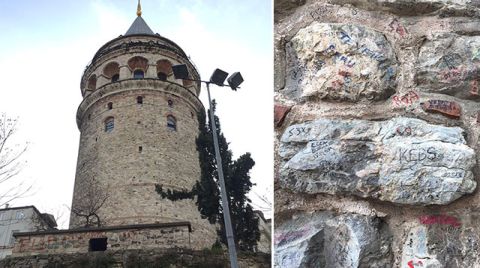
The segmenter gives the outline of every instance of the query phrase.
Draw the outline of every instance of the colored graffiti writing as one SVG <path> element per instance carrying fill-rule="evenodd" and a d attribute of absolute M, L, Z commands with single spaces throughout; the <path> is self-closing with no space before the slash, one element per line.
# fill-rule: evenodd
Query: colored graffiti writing
<path fill-rule="evenodd" d="M 355 62 L 347 56 L 337 51 L 336 50 L 336 46 L 333 44 L 331 44 L 328 48 L 320 52 L 321 53 L 327 55 L 333 54 L 334 58 L 334 62 L 336 62 L 338 60 L 344 63 L 346 66 L 351 68 L 352 67 L 355 65 Z"/>
<path fill-rule="evenodd" d="M 322 6 L 317 9 L 312 11 L 309 13 L 313 20 L 318 20 L 324 17 L 328 10 L 327 9 L 325 6 Z"/>
<path fill-rule="evenodd" d="M 448 69 L 441 72 L 440 73 L 440 80 L 442 80 L 448 82 L 456 81 L 464 79 L 468 74 L 468 71 L 461 67 L 457 68 L 451 68 L 449 67 Z"/>
<path fill-rule="evenodd" d="M 281 246 L 285 244 L 287 244 L 293 241 L 305 236 L 308 232 L 310 230 L 304 229 L 299 229 L 301 230 L 297 230 L 289 231 L 285 233 L 279 234 L 275 236 L 275 243 L 278 243 L 277 246 Z"/>
<path fill-rule="evenodd" d="M 405 94 L 400 96 L 398 95 L 393 96 L 392 100 L 394 105 L 399 106 L 406 105 L 406 106 L 410 105 L 419 100 L 419 97 L 417 93 L 413 91 L 409 91 Z"/>
<path fill-rule="evenodd" d="M 388 25 L 390 29 L 390 32 L 394 32 L 399 35 L 399 36 L 403 38 L 406 34 L 406 29 L 401 25 L 399 21 L 396 18 Z"/>
<path fill-rule="evenodd" d="M 344 70 L 340 70 L 338 73 L 338 74 L 340 77 L 340 79 L 337 79 L 331 82 L 331 87 L 334 89 L 339 89 L 348 84 L 351 82 L 351 77 L 352 73 L 349 72 Z"/>
<path fill-rule="evenodd" d="M 414 262 L 413 260 L 410 260 L 407 264 L 409 268 L 422 267 L 423 267 L 423 263 L 422 261 L 418 261 Z"/>
<path fill-rule="evenodd" d="M 383 61 L 386 59 L 385 58 L 382 53 L 378 52 L 375 51 L 367 47 L 365 44 L 361 44 L 356 51 L 378 61 Z M 340 31 L 339 35 L 340 41 L 344 44 L 350 45 L 356 47 L 357 47 L 357 42 L 352 39 L 348 34 L 343 31 Z"/>
<path fill-rule="evenodd" d="M 478 82 L 477 80 L 473 80 L 471 83 L 471 85 L 470 94 L 474 96 L 478 96 L 479 95 L 478 92 Z"/>
<path fill-rule="evenodd" d="M 449 54 L 442 56 L 442 61 L 444 65 L 450 69 L 454 69 L 458 64 L 459 62 L 460 64 L 462 60 L 460 56 L 455 54 Z"/>
<path fill-rule="evenodd" d="M 403 136 L 408 136 L 412 135 L 412 131 L 411 127 L 399 126 L 398 128 L 397 126 L 396 132 L 398 135 Z"/>
<path fill-rule="evenodd" d="M 452 216 L 442 215 L 426 215 L 428 216 L 423 216 L 419 217 L 420 223 L 427 225 L 439 224 L 444 225 L 449 225 L 453 227 L 459 227 L 462 225 L 461 224 L 457 218 Z"/>
<path fill-rule="evenodd" d="M 423 109 L 428 112 L 438 112 L 445 115 L 456 118 L 459 118 L 461 114 L 461 108 L 459 104 L 455 102 L 451 101 L 439 100 L 429 100 L 428 102 L 424 103 L 421 104 Z"/>

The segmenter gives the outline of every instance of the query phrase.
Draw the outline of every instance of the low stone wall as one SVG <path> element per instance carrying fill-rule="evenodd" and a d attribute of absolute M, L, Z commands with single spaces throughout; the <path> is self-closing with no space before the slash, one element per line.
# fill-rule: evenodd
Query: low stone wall
<path fill-rule="evenodd" d="M 169 267 L 224 268 L 229 268 L 229 262 L 227 252 L 197 251 L 182 249 L 151 249 L 149 250 L 124 250 L 100 252 L 79 253 L 71 254 L 54 254 L 18 257 L 8 257 L 7 259 L 0 261 L 0 268 L 29 268 L 70 267 L 77 268 L 86 267 L 91 268 L 100 267 L 104 268 L 115 267 L 127 268 L 148 267 Z M 271 267 L 271 255 L 262 253 L 250 254 L 239 253 L 238 258 L 240 268 L 266 268 Z"/>
<path fill-rule="evenodd" d="M 178 222 L 180 223 L 133 225 L 65 230 L 60 230 L 40 232 L 14 233 L 15 241 L 12 257 L 16 257 L 43 254 L 84 253 L 89 252 L 89 243 L 90 239 L 99 238 L 107 238 L 107 247 L 106 251 L 112 251 L 134 249 L 161 249 L 179 247 L 190 248 L 190 237 L 191 227 L 189 222 Z"/>

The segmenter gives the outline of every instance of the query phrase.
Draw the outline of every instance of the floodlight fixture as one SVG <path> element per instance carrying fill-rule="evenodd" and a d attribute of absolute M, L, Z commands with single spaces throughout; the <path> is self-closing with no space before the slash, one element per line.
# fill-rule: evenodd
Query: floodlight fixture
<path fill-rule="evenodd" d="M 188 80 L 189 78 L 189 74 L 188 69 L 185 63 L 180 65 L 176 65 L 172 66 L 172 69 L 175 79 L 181 79 Z"/>
<path fill-rule="evenodd" d="M 210 82 L 219 86 L 223 86 L 224 84 L 224 82 L 228 75 L 228 73 L 222 70 L 217 68 L 213 73 L 210 79 Z"/>
<path fill-rule="evenodd" d="M 232 90 L 236 91 L 240 84 L 242 84 L 244 80 L 240 72 L 234 72 L 227 80 L 227 81 Z"/>

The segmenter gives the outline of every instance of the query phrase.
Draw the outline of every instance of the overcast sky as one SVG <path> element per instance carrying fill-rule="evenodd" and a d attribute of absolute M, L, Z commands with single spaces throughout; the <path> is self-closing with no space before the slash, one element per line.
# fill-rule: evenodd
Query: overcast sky
<path fill-rule="evenodd" d="M 10 206 L 34 205 L 42 211 L 55 214 L 64 214 L 63 227 L 68 223 L 68 212 L 64 212 L 71 203 L 79 140 L 79 133 L 75 120 L 76 110 L 81 101 L 80 80 L 83 71 L 99 48 L 108 41 L 125 33 L 136 17 L 137 0 L 92 0 L 76 1 L 54 0 L 43 1 L 33 0 L 17 1 L 0 1 L 0 30 L 1 34 L 0 51 L 0 111 L 19 118 L 18 131 L 16 137 L 16 143 L 29 142 L 28 149 L 23 158 L 27 163 L 16 179 L 34 183 L 34 191 L 27 197 L 12 202 Z M 225 88 L 212 87 L 212 97 L 217 100 L 217 114 L 220 118 L 223 130 L 236 157 L 250 151 L 256 163 L 251 175 L 256 186 L 254 191 L 271 199 L 273 176 L 273 88 L 273 69 L 272 8 L 270 0 L 142 0 L 143 17 L 152 30 L 177 43 L 191 58 L 198 68 L 203 79 L 207 80 L 216 67 L 231 73 L 240 70 L 245 80 L 241 89 L 235 92 Z M 206 90 L 202 87 L 201 100 L 207 108 Z M 253 203 L 264 205 L 259 201 Z"/>

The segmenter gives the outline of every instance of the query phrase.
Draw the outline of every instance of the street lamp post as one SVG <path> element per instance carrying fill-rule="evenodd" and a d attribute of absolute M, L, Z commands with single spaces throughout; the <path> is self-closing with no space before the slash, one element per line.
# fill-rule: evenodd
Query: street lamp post
<path fill-rule="evenodd" d="M 188 78 L 188 70 L 186 65 L 177 65 L 172 67 L 173 72 L 176 79 L 190 80 L 191 81 L 202 82 L 206 84 L 209 104 L 210 112 L 210 118 L 216 158 L 217 170 L 220 185 L 223 213 L 227 242 L 229 253 L 231 268 L 238 268 L 238 264 L 234 236 L 231 222 L 229 206 L 223 171 L 222 161 L 220 153 L 217 131 L 214 116 L 214 111 L 211 99 L 210 90 L 210 84 L 212 83 L 221 87 L 225 86 L 224 82 L 228 75 L 229 74 L 219 69 L 215 70 L 210 79 L 210 81 L 194 80 Z M 236 90 L 243 81 L 243 79 L 240 73 L 236 72 L 229 77 L 227 81 L 232 90 Z"/>

